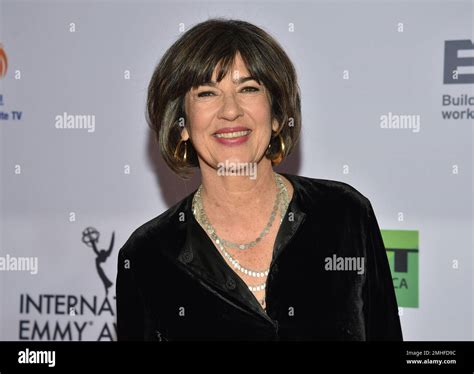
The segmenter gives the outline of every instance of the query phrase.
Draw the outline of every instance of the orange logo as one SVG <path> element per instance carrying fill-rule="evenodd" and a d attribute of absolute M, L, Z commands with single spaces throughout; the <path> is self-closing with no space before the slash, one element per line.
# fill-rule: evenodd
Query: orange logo
<path fill-rule="evenodd" d="M 4 45 L 0 44 L 0 78 L 3 78 L 6 74 L 8 65 L 7 56 L 3 48 L 3 46 Z"/>

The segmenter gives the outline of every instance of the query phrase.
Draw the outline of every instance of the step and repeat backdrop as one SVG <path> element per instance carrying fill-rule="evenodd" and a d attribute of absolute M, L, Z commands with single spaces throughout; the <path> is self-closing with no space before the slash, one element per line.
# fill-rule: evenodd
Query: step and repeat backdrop
<path fill-rule="evenodd" d="M 383 235 L 397 296 L 405 340 L 473 340 L 473 217 L 474 13 L 471 1 L 415 1 L 255 2 L 67 1 L 1 1 L 0 8 L 0 124 L 1 145 L 0 340 L 116 340 L 115 282 L 118 251 L 135 228 L 156 216 L 194 190 L 200 182 L 198 173 L 187 182 L 178 178 L 164 165 L 145 119 L 146 90 L 154 68 L 166 49 L 185 31 L 197 23 L 215 17 L 242 19 L 265 29 L 281 43 L 297 69 L 302 98 L 302 131 L 299 147 L 277 170 L 315 178 L 339 180 L 350 184 L 371 200 Z"/>

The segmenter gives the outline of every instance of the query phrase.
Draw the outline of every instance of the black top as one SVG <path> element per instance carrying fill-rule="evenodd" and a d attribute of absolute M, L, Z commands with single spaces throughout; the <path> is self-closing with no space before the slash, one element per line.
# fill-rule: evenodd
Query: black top
<path fill-rule="evenodd" d="M 376 218 L 370 201 L 353 187 L 343 182 L 283 174 L 294 186 L 294 194 L 276 237 L 266 289 L 266 312 L 245 283 L 227 263 L 192 214 L 191 206 L 194 192 L 160 215 L 136 229 L 119 252 L 116 287 L 118 340 L 403 340 L 394 290 L 386 253 Z M 364 258 L 363 272 L 350 266 Z M 346 265 L 344 272 L 340 267 L 329 268 L 329 263 L 341 263 L 341 259 Z"/>

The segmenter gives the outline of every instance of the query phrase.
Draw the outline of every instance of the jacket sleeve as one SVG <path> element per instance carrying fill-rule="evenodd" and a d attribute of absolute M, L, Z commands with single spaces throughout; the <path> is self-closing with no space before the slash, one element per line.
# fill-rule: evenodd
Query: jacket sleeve
<path fill-rule="evenodd" d="M 116 300 L 117 322 L 117 337 L 118 341 L 129 341 L 144 340 L 144 311 L 142 298 L 136 284 L 133 274 L 133 261 L 124 254 L 125 245 L 120 251 L 118 257 L 118 267 L 116 283 Z"/>
<path fill-rule="evenodd" d="M 365 314 L 366 336 L 366 340 L 387 341 L 403 341 L 401 326 L 398 311 L 398 307 L 390 269 L 386 252 L 380 230 L 372 205 L 369 200 L 367 207 L 366 248 L 367 278 L 366 277 L 365 299 Z"/>

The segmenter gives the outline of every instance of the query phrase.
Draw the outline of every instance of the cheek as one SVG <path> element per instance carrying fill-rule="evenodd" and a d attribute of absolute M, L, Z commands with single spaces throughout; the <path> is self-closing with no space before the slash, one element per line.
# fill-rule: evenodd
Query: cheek
<path fill-rule="evenodd" d="M 191 127 L 191 131 L 197 136 L 203 130 L 204 130 L 210 125 L 211 121 L 211 116 L 209 115 L 209 111 L 199 109 L 195 107 L 191 107 L 188 113 L 188 123 Z"/>
<path fill-rule="evenodd" d="M 255 118 L 257 118 L 260 120 L 266 120 L 270 121 L 271 114 L 270 105 L 266 97 L 262 95 L 255 99 L 248 102 L 247 109 L 250 114 Z"/>
<path fill-rule="evenodd" d="M 255 123 L 259 129 L 259 131 L 264 137 L 267 133 L 271 133 L 271 113 L 268 105 L 261 105 L 253 108 L 251 114 Z"/>

